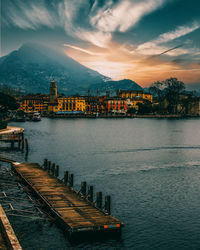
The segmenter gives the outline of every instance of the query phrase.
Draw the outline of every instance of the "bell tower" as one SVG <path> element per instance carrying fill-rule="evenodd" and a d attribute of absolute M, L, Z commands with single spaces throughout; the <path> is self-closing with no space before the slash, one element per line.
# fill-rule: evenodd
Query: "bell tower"
<path fill-rule="evenodd" d="M 50 100 L 51 102 L 56 100 L 58 96 L 57 87 L 57 85 L 55 81 L 52 81 L 50 85 Z"/>

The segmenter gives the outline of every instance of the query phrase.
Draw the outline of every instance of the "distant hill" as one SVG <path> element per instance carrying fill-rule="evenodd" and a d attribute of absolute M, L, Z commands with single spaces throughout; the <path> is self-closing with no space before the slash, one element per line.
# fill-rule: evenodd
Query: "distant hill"
<path fill-rule="evenodd" d="M 71 58 L 60 52 L 51 49 L 41 45 L 28 43 L 23 45 L 20 49 L 12 52 L 8 55 L 4 57 L 0 58 L 0 85 L 7 84 L 9 87 L 20 88 L 25 92 L 36 93 L 41 92 L 46 94 L 49 90 L 49 83 L 53 78 L 58 84 L 58 88 L 60 93 L 76 93 L 81 91 L 85 89 L 89 86 L 94 83 L 102 83 L 109 78 L 107 78 L 99 73 L 88 68 L 80 64 Z"/>
<path fill-rule="evenodd" d="M 124 80 L 114 81 L 107 81 L 103 83 L 98 84 L 94 84 L 90 86 L 90 89 L 94 91 L 95 90 L 99 89 L 101 92 L 105 93 L 106 91 L 110 91 L 111 94 L 115 94 L 117 89 L 130 90 L 143 90 L 143 88 L 135 82 L 129 79 L 122 79 Z"/>
<path fill-rule="evenodd" d="M 27 43 L 18 49 L 5 56 L 0 58 L 0 85 L 6 85 L 13 88 L 20 88 L 23 93 L 48 93 L 50 81 L 54 79 L 57 83 L 59 93 L 70 94 L 85 94 L 89 88 L 93 91 L 100 89 L 102 94 L 108 90 L 112 93 L 116 92 L 117 89 L 136 90 L 140 90 L 142 89 L 138 84 L 131 80 L 126 79 L 118 81 L 111 81 L 111 79 L 102 75 L 101 74 L 82 65 L 66 55 L 60 52 L 39 44 Z"/>

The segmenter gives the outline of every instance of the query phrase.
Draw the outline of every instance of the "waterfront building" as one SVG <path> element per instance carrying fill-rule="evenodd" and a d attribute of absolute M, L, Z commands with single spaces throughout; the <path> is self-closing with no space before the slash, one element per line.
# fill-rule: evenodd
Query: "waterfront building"
<path fill-rule="evenodd" d="M 104 114 L 106 111 L 106 96 L 87 96 L 86 98 L 85 96 L 86 104 L 86 113 L 89 114 L 99 114 L 97 113 Z"/>
<path fill-rule="evenodd" d="M 124 99 L 120 98 L 109 98 L 106 100 L 106 104 L 107 110 L 109 113 L 118 113 L 125 114 L 127 111 L 127 99 L 123 98 Z"/>
<path fill-rule="evenodd" d="M 50 101 L 48 105 L 48 112 L 70 112 L 79 111 L 84 112 L 86 107 L 85 100 L 83 97 L 76 96 L 72 97 L 66 96 L 58 96 L 57 85 L 55 81 L 52 81 L 50 85 Z"/>
<path fill-rule="evenodd" d="M 25 112 L 42 112 L 46 111 L 48 100 L 49 102 L 49 96 L 47 95 L 43 95 L 39 94 L 41 95 L 27 95 L 20 98 L 19 102 L 20 106 L 19 110 L 21 110 Z"/>
<path fill-rule="evenodd" d="M 78 96 L 72 97 L 62 96 L 57 98 L 57 111 L 66 111 L 64 112 L 78 111 L 85 112 L 86 108 L 86 104 L 85 99 L 84 97 L 76 97 Z"/>
<path fill-rule="evenodd" d="M 117 97 L 122 98 L 127 98 L 131 99 L 136 98 L 140 98 L 144 100 L 147 100 L 151 102 L 153 101 L 153 97 L 152 94 L 148 93 L 143 90 L 117 90 Z"/>
<path fill-rule="evenodd" d="M 48 112 L 54 113 L 57 112 L 70 112 L 79 111 L 84 112 L 86 107 L 85 100 L 83 97 L 74 97 L 60 96 L 54 101 L 52 101 L 48 103 Z"/>
<path fill-rule="evenodd" d="M 57 100 L 53 101 L 48 102 L 47 107 L 47 109 L 48 113 L 52 113 L 53 112 L 54 113 L 58 111 L 58 104 Z"/>
<path fill-rule="evenodd" d="M 132 99 L 128 98 L 127 101 L 127 110 L 133 109 L 138 110 L 139 108 L 139 103 L 144 104 L 145 101 L 147 101 L 139 97 L 134 97 L 136 98 L 130 98 Z"/>
<path fill-rule="evenodd" d="M 66 112 L 64 113 L 73 112 L 84 112 L 87 114 L 95 114 L 116 113 L 126 113 L 130 109 L 134 108 L 134 109 L 138 110 L 140 102 L 142 104 L 148 101 L 152 102 L 152 94 L 146 93 L 142 90 L 138 91 L 117 90 L 117 97 L 110 97 L 108 91 L 105 96 L 98 96 L 93 96 L 89 95 L 84 97 L 82 96 L 70 96 L 58 95 L 57 85 L 55 81 L 50 82 L 50 91 L 49 95 L 30 95 L 22 97 L 20 101 L 20 110 L 27 112 L 53 113 L 60 112 Z"/>
<path fill-rule="evenodd" d="M 34 95 L 30 95 L 24 96 L 19 100 L 20 106 L 19 110 L 23 110 L 25 112 L 36 112 L 45 113 L 43 112 L 53 113 L 61 111 L 66 111 L 64 112 L 70 111 L 70 112 L 74 111 L 78 111 L 85 112 L 86 106 L 85 98 L 76 96 L 72 97 L 62 96 L 58 96 L 57 85 L 55 81 L 52 81 L 50 85 L 50 94 L 48 95 L 40 95 L 42 94 Z"/>

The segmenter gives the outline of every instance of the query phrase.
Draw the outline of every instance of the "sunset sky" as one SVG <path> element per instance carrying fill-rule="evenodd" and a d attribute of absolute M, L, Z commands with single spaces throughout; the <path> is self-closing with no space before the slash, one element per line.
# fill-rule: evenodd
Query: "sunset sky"
<path fill-rule="evenodd" d="M 116 80 L 126 78 L 132 79 L 142 86 L 149 86 L 153 81 L 162 80 L 168 77 L 177 77 L 186 83 L 200 83 L 200 0 L 154 0 L 1 0 L 1 23 L 2 27 L 1 42 L 1 55 L 5 55 L 11 51 L 18 48 L 24 43 L 29 41 L 36 42 L 40 42 L 61 50 L 74 59 L 82 64 Z"/>

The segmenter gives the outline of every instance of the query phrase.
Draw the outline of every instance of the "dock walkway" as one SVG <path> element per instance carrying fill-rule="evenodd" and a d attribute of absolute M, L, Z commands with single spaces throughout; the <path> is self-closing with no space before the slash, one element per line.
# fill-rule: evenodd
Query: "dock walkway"
<path fill-rule="evenodd" d="M 43 169 L 39 164 L 35 163 L 13 163 L 12 165 L 13 171 L 17 173 L 17 174 L 29 188 L 31 188 L 38 197 L 56 219 L 69 234 L 71 236 L 78 233 L 84 233 L 82 232 L 92 233 L 96 232 L 100 233 L 121 233 L 121 228 L 124 224 L 118 220 L 110 215 L 106 214 L 102 211 L 94 206 L 92 202 L 89 201 L 80 195 L 71 188 L 67 186 L 61 181 Z"/>

